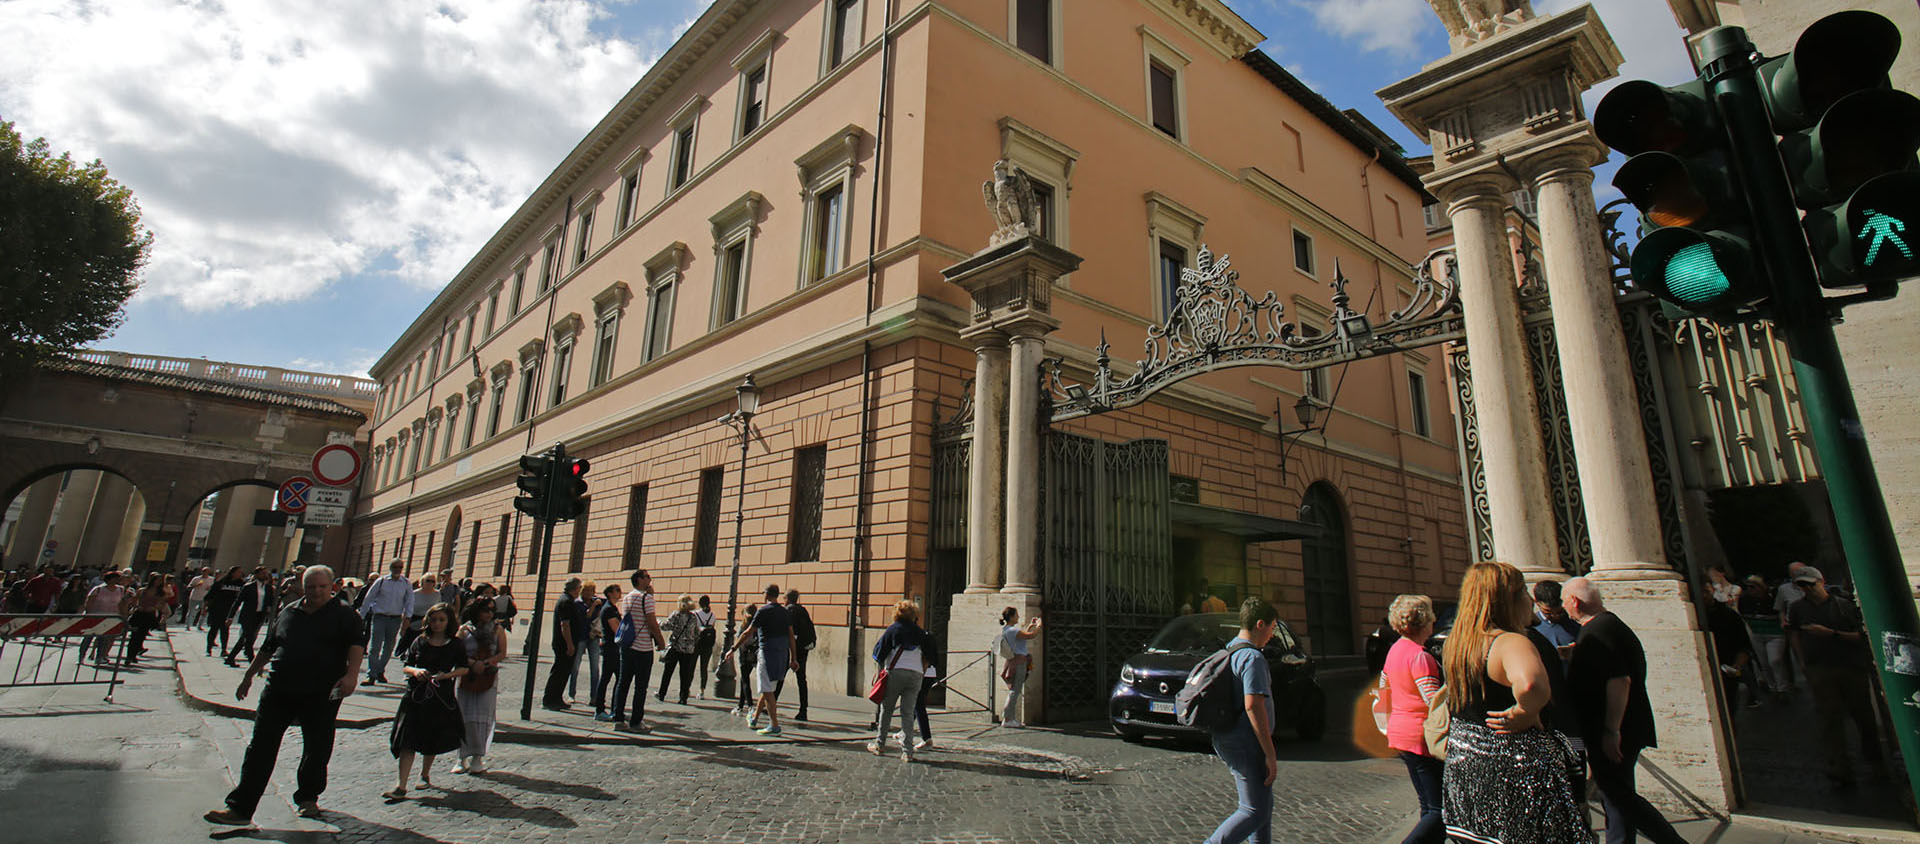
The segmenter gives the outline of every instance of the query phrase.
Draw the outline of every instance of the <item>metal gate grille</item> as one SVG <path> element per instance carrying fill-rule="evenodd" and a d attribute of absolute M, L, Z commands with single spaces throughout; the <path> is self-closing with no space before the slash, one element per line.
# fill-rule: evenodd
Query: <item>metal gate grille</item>
<path fill-rule="evenodd" d="M 1116 444 L 1059 432 L 1049 432 L 1043 473 L 1042 586 L 1046 604 L 1044 694 L 1046 717 L 1052 722 L 1097 718 L 1104 713 L 1107 691 L 1125 660 L 1173 614 L 1170 572 L 1170 521 L 1167 444 L 1157 439 Z"/>

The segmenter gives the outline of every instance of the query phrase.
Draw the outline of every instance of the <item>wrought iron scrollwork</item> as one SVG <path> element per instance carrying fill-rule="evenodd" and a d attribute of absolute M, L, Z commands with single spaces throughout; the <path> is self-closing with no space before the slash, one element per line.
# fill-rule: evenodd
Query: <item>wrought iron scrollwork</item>
<path fill-rule="evenodd" d="M 1623 198 L 1607 203 L 1597 212 L 1606 250 L 1610 258 L 1611 276 L 1617 290 L 1624 292 L 1631 287 L 1630 246 L 1626 241 L 1626 235 L 1619 226 L 1620 219 L 1624 212 L 1623 206 L 1630 206 L 1629 201 Z"/>
<path fill-rule="evenodd" d="M 1227 255 L 1216 257 L 1203 243 L 1194 268 L 1183 269 L 1172 309 L 1165 322 L 1148 327 L 1144 359 L 1136 361 L 1133 373 L 1122 379 L 1113 370 L 1109 344 L 1103 333 L 1097 349 L 1091 383 L 1076 383 L 1063 376 L 1061 359 L 1046 360 L 1044 379 L 1052 400 L 1054 422 L 1136 405 L 1160 390 L 1192 375 L 1238 366 L 1259 365 L 1305 370 L 1459 338 L 1465 334 L 1458 301 L 1458 264 L 1451 248 L 1437 250 L 1415 265 L 1413 293 L 1404 307 L 1389 313 L 1384 324 L 1374 325 L 1366 314 L 1351 308 L 1347 279 L 1337 268 L 1331 287 L 1332 325 L 1323 333 L 1287 320 L 1283 304 L 1272 290 L 1257 300 L 1238 285 L 1238 274 Z"/>

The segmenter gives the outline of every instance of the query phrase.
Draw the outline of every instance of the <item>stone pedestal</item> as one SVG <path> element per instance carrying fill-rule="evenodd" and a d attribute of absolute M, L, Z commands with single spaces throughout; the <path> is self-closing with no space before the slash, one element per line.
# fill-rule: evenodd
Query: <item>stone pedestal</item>
<path fill-rule="evenodd" d="M 1038 548 L 1041 380 L 1046 335 L 1060 325 L 1050 314 L 1051 292 L 1058 278 L 1079 268 L 1080 257 L 1005 222 L 989 248 L 943 271 L 946 280 L 965 289 L 974 303 L 968 326 L 960 333 L 977 348 L 969 503 L 968 585 L 965 592 L 954 596 L 948 631 L 949 665 L 957 669 L 994 646 L 1002 610 L 1014 605 L 1024 619 L 1041 611 L 1041 565 Z M 950 687 L 985 703 L 990 693 L 1004 706 L 996 658 L 990 671 L 987 659 L 953 677 Z M 1042 720 L 1040 638 L 1029 641 L 1038 669 L 1029 677 L 1020 718 L 1037 724 Z M 1009 190 L 1020 190 L 1015 176 Z"/>
<path fill-rule="evenodd" d="M 1702 806 L 1720 812 L 1730 811 L 1734 805 L 1732 748 L 1721 739 L 1725 735 L 1707 633 L 1696 628 L 1694 608 L 1687 596 L 1685 583 L 1677 579 L 1602 581 L 1598 572 L 1590 578 L 1597 581 L 1606 607 L 1632 627 L 1643 645 L 1648 666 L 1647 689 L 1654 711 L 1659 746 L 1642 753 L 1638 791 L 1674 819 L 1699 816 Z"/>
<path fill-rule="evenodd" d="M 1019 611 L 1021 622 L 1036 615 L 1045 620 L 1041 596 L 1036 594 L 960 594 L 954 596 L 948 631 L 948 666 L 956 671 L 949 680 L 950 688 L 984 704 L 990 703 L 996 722 L 1006 706 L 1008 691 L 999 674 L 1004 662 L 998 657 L 997 642 L 1003 628 L 999 621 L 1005 608 L 1010 606 Z M 1041 675 L 1046 665 L 1043 634 L 1027 641 L 1035 665 L 1022 692 L 1018 716 L 1025 723 L 1042 723 L 1044 712 Z M 963 699 L 949 698 L 951 708 L 971 708 L 972 704 Z M 995 654 L 990 659 L 974 660 L 988 650 Z"/>

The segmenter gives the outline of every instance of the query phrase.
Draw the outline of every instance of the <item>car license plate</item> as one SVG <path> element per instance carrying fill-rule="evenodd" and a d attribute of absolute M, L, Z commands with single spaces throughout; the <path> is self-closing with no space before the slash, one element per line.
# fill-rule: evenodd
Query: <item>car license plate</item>
<path fill-rule="evenodd" d="M 1151 701 L 1149 705 L 1150 712 L 1164 714 L 1175 714 L 1176 707 L 1174 702 L 1169 702 Z"/>

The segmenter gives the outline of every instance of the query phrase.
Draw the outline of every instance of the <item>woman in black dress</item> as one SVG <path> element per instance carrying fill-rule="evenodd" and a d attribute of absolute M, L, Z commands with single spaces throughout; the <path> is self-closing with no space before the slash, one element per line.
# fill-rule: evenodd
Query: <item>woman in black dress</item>
<path fill-rule="evenodd" d="M 442 601 L 426 611 L 424 632 L 412 642 L 406 655 L 403 669 L 408 685 L 399 707 L 390 738 L 390 748 L 398 762 L 398 785 L 382 795 L 389 800 L 404 799 L 416 752 L 422 756 L 421 785 L 431 788 L 430 771 L 435 756 L 460 749 L 464 738 L 464 724 L 455 693 L 455 681 L 469 671 L 465 645 L 454 633 L 452 607 Z"/>

